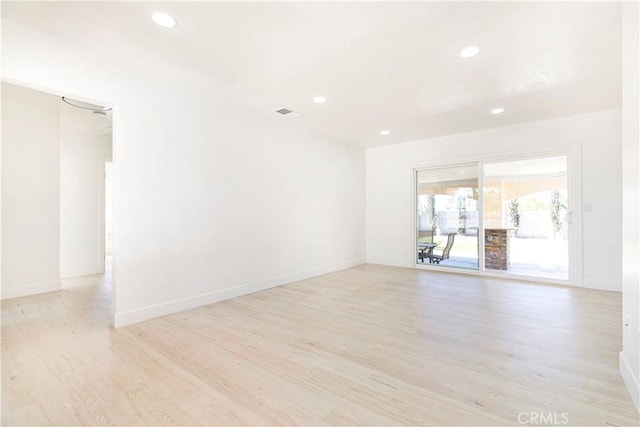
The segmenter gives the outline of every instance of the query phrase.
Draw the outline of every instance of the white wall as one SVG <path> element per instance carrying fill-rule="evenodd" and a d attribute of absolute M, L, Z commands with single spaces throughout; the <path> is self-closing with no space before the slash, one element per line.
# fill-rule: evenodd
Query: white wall
<path fill-rule="evenodd" d="M 637 408 L 640 408 L 640 314 L 640 152 L 640 97 L 639 93 L 640 79 L 640 9 L 637 3 L 624 3 L 623 10 L 623 113 L 622 117 L 623 141 L 623 225 L 624 232 L 622 243 L 623 265 L 623 350 L 620 354 L 620 370 L 632 398 Z"/>
<path fill-rule="evenodd" d="M 114 236 L 115 322 L 118 326 L 364 262 L 365 252 L 364 209 L 364 150 L 338 144 L 304 129 L 303 123 L 249 107 L 250 97 L 240 95 L 211 76 L 205 76 L 181 69 L 179 65 L 141 57 L 139 52 L 129 57 L 114 57 L 112 52 L 91 53 L 4 19 L 2 26 L 3 78 L 78 98 L 115 106 L 114 127 L 114 163 L 115 223 Z"/>
<path fill-rule="evenodd" d="M 104 129 L 111 126 L 109 119 L 95 115 L 90 111 L 72 110 L 73 107 L 63 107 L 60 116 L 60 275 L 64 278 L 102 273 L 104 266 L 101 260 L 104 250 L 103 228 L 101 224 L 104 213 L 104 162 L 112 158 L 111 135 L 103 133 Z"/>
<path fill-rule="evenodd" d="M 43 106 L 18 102 L 9 90 L 3 88 L 2 99 L 2 217 L 2 298 L 9 298 L 60 289 L 59 270 L 59 139 L 59 119 L 57 111 Z"/>
<path fill-rule="evenodd" d="M 582 200 L 592 205 L 592 211 L 584 213 L 582 219 L 584 230 L 583 238 L 584 254 L 583 285 L 591 287 L 621 291 L 621 183 L 620 160 L 621 152 L 620 109 L 593 113 L 420 141 L 366 150 L 367 190 L 367 261 L 373 263 L 401 266 L 411 266 L 414 256 L 412 217 L 412 167 L 424 164 L 441 164 L 515 154 L 556 150 L 582 146 Z"/>

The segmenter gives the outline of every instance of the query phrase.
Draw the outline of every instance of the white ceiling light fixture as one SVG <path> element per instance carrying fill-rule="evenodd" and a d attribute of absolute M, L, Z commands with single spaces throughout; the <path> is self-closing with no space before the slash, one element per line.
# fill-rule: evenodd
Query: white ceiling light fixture
<path fill-rule="evenodd" d="M 476 56 L 479 52 L 480 51 L 479 47 L 475 46 L 467 46 L 460 51 L 460 56 L 463 58 L 470 58 Z"/>
<path fill-rule="evenodd" d="M 390 131 L 388 130 L 382 130 L 378 133 L 381 133 L 379 134 L 385 136 L 390 134 Z"/>
<path fill-rule="evenodd" d="M 165 28 L 173 28 L 177 26 L 177 21 L 171 16 L 163 12 L 154 12 L 151 16 L 152 20 L 158 25 Z"/>
<path fill-rule="evenodd" d="M 326 102 L 327 101 L 325 97 L 323 96 L 316 96 L 313 98 L 313 102 L 317 104 L 322 104 Z"/>
<path fill-rule="evenodd" d="M 505 109 L 502 107 L 496 107 L 491 110 L 491 114 L 497 115 L 500 114 L 504 113 Z"/>

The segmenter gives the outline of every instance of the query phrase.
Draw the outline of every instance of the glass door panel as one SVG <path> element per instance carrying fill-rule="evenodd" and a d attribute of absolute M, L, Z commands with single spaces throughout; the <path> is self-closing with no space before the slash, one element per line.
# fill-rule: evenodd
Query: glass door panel
<path fill-rule="evenodd" d="M 568 280 L 568 244 L 569 234 L 568 211 L 567 156 L 552 157 L 483 164 L 483 192 L 484 262 L 486 271 L 503 271 L 513 274 L 534 277 Z"/>
<path fill-rule="evenodd" d="M 420 170 L 416 172 L 417 217 L 416 244 L 416 265 L 428 265 L 478 270 L 478 231 L 479 223 L 478 200 L 478 164 L 471 164 L 451 167 Z"/>

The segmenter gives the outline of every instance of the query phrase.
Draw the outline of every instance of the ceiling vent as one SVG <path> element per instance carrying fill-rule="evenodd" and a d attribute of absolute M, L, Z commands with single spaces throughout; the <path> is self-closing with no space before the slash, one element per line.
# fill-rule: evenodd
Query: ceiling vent
<path fill-rule="evenodd" d="M 300 117 L 300 114 L 286 108 L 282 108 L 275 111 L 278 113 L 283 116 L 290 118 L 293 118 Z"/>

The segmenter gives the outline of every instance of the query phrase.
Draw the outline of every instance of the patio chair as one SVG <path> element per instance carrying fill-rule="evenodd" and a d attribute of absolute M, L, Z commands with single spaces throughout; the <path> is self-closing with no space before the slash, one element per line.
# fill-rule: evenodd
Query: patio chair
<path fill-rule="evenodd" d="M 449 254 L 454 242 L 455 236 L 458 233 L 449 233 L 448 236 L 446 245 L 443 250 L 441 254 L 437 254 L 433 253 L 430 256 L 430 262 L 434 262 L 438 264 L 442 261 L 449 258 Z"/>

